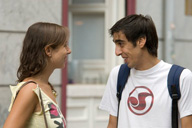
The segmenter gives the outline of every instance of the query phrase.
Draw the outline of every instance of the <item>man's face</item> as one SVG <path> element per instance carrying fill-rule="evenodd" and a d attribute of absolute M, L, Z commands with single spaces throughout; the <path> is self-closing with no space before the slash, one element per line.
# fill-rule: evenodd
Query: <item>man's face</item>
<path fill-rule="evenodd" d="M 137 68 L 135 69 L 139 68 L 142 56 L 142 51 L 141 47 L 142 48 L 139 44 L 139 39 L 136 43 L 136 46 L 133 45 L 132 42 L 129 42 L 126 37 L 124 33 L 120 31 L 121 32 L 114 33 L 113 36 L 113 40 L 116 46 L 115 49 L 115 53 L 117 56 L 121 56 L 130 68 Z"/>

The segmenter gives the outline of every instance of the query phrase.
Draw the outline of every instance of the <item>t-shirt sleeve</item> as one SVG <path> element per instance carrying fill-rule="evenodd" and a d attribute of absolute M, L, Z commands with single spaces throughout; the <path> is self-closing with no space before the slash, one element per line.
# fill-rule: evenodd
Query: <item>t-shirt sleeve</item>
<path fill-rule="evenodd" d="M 121 65 L 117 66 L 114 68 L 112 70 L 109 76 L 105 90 L 104 94 L 101 101 L 99 108 L 102 110 L 108 111 L 110 115 L 117 116 L 118 102 L 116 95 L 117 89 L 116 90 L 117 86 L 117 77 L 120 66 Z"/>
<path fill-rule="evenodd" d="M 181 97 L 178 103 L 179 112 L 180 114 L 180 118 L 186 117 L 187 116 L 192 115 L 192 74 L 190 70 L 186 69 L 182 72 L 180 79 L 180 85 Z"/>

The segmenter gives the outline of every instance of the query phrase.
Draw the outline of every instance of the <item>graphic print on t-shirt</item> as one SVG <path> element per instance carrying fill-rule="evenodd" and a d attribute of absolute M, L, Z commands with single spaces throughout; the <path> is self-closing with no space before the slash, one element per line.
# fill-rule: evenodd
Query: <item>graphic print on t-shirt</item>
<path fill-rule="evenodd" d="M 52 103 L 50 104 L 48 104 L 48 105 L 50 109 L 50 114 L 51 118 L 59 118 L 60 116 L 58 112 L 57 107 Z"/>
<path fill-rule="evenodd" d="M 62 115 L 58 108 L 52 103 L 51 103 L 47 105 L 49 106 L 48 107 L 51 109 L 49 110 L 51 119 L 55 119 L 54 123 L 59 127 L 56 128 L 66 128 L 65 120 L 64 120 L 63 116 L 60 115 Z M 56 119 L 60 118 L 63 120 L 61 122 Z"/>
<path fill-rule="evenodd" d="M 151 109 L 153 105 L 154 97 L 152 91 L 148 88 L 144 86 L 140 86 L 136 87 L 130 92 L 127 102 L 129 110 L 133 113 L 137 115 L 143 115 L 150 111 L 150 109 Z"/>

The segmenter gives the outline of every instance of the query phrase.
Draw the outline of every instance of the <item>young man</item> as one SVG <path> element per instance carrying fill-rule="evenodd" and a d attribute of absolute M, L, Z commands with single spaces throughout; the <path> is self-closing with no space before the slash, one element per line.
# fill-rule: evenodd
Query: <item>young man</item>
<path fill-rule="evenodd" d="M 172 65 L 165 62 L 157 58 L 158 38 L 155 26 L 150 16 L 136 15 L 130 15 L 120 20 L 110 29 L 110 33 L 112 36 L 116 47 L 115 50 L 115 54 L 122 57 L 127 64 L 129 68 L 131 68 L 129 77 L 122 94 L 121 100 L 119 108 L 119 115 L 117 119 L 118 107 L 118 101 L 116 96 L 117 90 L 117 79 L 120 65 L 112 69 L 107 84 L 106 89 L 104 94 L 100 105 L 100 109 L 108 111 L 110 115 L 109 118 L 108 128 L 171 128 L 171 112 L 172 100 L 169 94 L 167 86 L 167 79 L 169 71 Z M 179 118 L 179 124 L 183 128 L 192 128 L 192 74 L 190 70 L 184 69 L 180 77 L 180 85 L 181 97 L 178 102 Z"/>

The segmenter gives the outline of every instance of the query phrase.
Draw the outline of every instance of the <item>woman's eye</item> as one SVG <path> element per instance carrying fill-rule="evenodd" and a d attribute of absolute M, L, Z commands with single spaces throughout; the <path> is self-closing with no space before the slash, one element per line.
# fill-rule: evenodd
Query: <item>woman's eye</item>
<path fill-rule="evenodd" d="M 67 47 L 68 45 L 69 44 L 64 44 L 64 47 Z"/>

